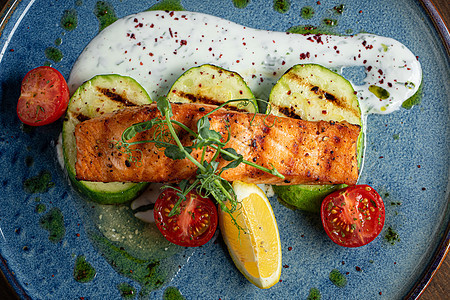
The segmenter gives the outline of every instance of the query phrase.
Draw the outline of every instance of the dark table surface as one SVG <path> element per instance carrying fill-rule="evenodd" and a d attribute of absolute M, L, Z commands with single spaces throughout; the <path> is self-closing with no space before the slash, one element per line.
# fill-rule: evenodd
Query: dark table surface
<path fill-rule="evenodd" d="M 450 291 L 450 255 L 448 255 L 435 275 L 429 285 L 423 293 L 420 300 L 445 300 L 449 299 Z M 450 26 L 450 0 L 432 0 L 448 27 Z M 0 271 L 0 299 L 5 300 L 10 300 L 17 299 L 17 297 L 5 279 L 2 273 Z M 0 11 L 6 3 L 8 0 L 0 0 Z"/>

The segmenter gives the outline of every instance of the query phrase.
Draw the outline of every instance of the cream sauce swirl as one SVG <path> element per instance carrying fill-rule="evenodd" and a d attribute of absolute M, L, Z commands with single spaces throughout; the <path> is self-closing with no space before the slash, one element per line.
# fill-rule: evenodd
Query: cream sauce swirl
<path fill-rule="evenodd" d="M 399 42 L 393 39 L 372 34 L 360 34 L 349 36 L 292 34 L 249 28 L 214 16 L 193 12 L 177 12 L 149 11 L 128 16 L 120 19 L 102 31 L 87 46 L 77 60 L 72 69 L 69 80 L 69 87 L 72 93 L 85 81 L 99 74 L 118 74 L 131 76 L 144 86 L 153 100 L 165 95 L 177 78 L 189 68 L 207 63 L 216 65 L 236 72 L 241 75 L 258 98 L 267 99 L 273 85 L 291 66 L 301 63 L 317 63 L 341 73 L 345 67 L 364 67 L 366 75 L 361 86 L 351 82 L 358 94 L 363 113 L 389 113 L 398 109 L 404 101 L 415 94 L 421 84 L 422 72 L 420 64 L 412 52 Z M 381 100 L 369 90 L 370 85 L 380 87 L 389 92 L 389 97 Z"/>

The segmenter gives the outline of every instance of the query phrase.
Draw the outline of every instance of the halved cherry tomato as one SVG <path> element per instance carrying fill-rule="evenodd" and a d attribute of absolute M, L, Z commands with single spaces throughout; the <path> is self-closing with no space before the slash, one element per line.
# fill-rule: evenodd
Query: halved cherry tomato
<path fill-rule="evenodd" d="M 169 214 L 176 203 L 178 199 L 177 191 L 170 188 L 163 191 L 158 198 L 155 204 L 154 211 L 154 216 L 157 227 L 167 240 L 175 244 L 186 247 L 196 247 L 204 244 L 210 240 L 216 231 L 218 219 L 217 209 L 215 205 L 209 198 L 199 195 L 195 190 L 188 193 L 185 200 L 181 202 L 179 213 L 169 217 Z"/>
<path fill-rule="evenodd" d="M 17 106 L 17 113 L 20 120 L 27 125 L 36 126 L 45 125 L 53 122 L 59 119 L 64 113 L 67 107 L 69 100 L 69 90 L 66 81 L 60 72 L 53 68 L 46 66 L 42 66 L 29 71 L 25 76 L 22 82 L 21 89 L 21 94 Z"/>
<path fill-rule="evenodd" d="M 323 200 L 321 208 L 321 220 L 327 234 L 336 244 L 346 247 L 357 247 L 365 245 L 369 243 L 377 237 L 383 228 L 385 219 L 385 209 L 384 204 L 380 196 L 373 188 L 368 185 L 357 185 L 345 188 L 332 193 Z"/>

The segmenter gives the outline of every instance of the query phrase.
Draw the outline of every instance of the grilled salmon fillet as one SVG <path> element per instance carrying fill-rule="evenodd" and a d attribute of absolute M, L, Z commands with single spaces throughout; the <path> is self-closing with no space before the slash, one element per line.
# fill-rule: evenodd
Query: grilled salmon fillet
<path fill-rule="evenodd" d="M 358 177 L 357 152 L 357 141 L 360 130 L 359 126 L 350 124 L 324 121 L 312 122 L 289 118 L 269 115 L 229 111 L 224 109 L 214 112 L 210 117 L 211 129 L 220 132 L 224 139 L 230 137 L 225 148 L 233 148 L 247 160 L 268 168 L 272 166 L 286 177 L 283 179 L 244 164 L 232 169 L 225 170 L 220 176 L 229 181 L 241 180 L 248 183 L 281 185 L 292 184 L 355 184 Z M 142 152 L 133 152 L 141 158 L 139 163 L 132 162 L 127 155 L 119 151 L 115 145 L 121 138 L 123 131 L 131 125 L 161 116 L 155 104 L 142 106 L 131 107 L 82 122 L 76 128 L 75 133 L 77 148 L 76 175 L 78 180 L 105 182 L 176 182 L 195 176 L 197 168 L 189 159 L 173 160 L 164 155 L 164 149 L 158 149 L 152 142 L 131 146 Z M 195 131 L 197 120 L 216 107 L 202 104 L 172 104 L 173 118 Z M 132 141 L 152 139 L 154 129 L 135 135 Z M 175 126 L 180 131 L 178 135 L 184 146 L 192 145 L 192 138 Z M 214 154 L 215 149 L 208 149 L 206 159 L 211 160 Z M 191 154 L 200 161 L 201 150 L 193 150 Z M 219 167 L 229 163 L 219 157 Z"/>

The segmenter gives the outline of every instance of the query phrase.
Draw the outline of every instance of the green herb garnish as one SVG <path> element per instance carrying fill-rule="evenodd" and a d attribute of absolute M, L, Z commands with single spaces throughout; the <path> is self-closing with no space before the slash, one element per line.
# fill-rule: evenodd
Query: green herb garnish
<path fill-rule="evenodd" d="M 156 147 L 163 149 L 166 156 L 174 160 L 187 158 L 198 168 L 195 179 L 181 181 L 177 187 L 169 186 L 163 187 L 175 189 L 179 198 L 169 215 L 174 215 L 180 213 L 180 205 L 190 191 L 195 189 L 204 196 L 212 196 L 218 203 L 223 211 L 232 214 L 238 207 L 236 196 L 230 183 L 220 176 L 224 170 L 234 168 L 243 163 L 283 179 L 283 175 L 274 168 L 267 168 L 246 160 L 232 148 L 224 148 L 230 137 L 229 133 L 227 140 L 222 141 L 222 135 L 218 132 L 210 129 L 209 115 L 232 102 L 239 102 L 237 106 L 241 108 L 253 103 L 247 99 L 229 100 L 208 113 L 197 121 L 197 133 L 180 122 L 171 119 L 173 115 L 170 102 L 165 98 L 160 98 L 156 103 L 161 116 L 148 121 L 133 124 L 123 132 L 121 139 L 115 146 L 121 152 L 128 155 L 128 160 L 139 165 L 142 159 L 142 150 L 130 148 L 136 144 L 154 143 Z M 194 138 L 192 146 L 183 146 L 177 135 L 174 125 L 179 127 Z M 152 139 L 132 142 L 130 141 L 139 133 L 152 129 L 154 129 Z M 202 149 L 202 155 L 199 161 L 190 155 L 193 149 Z M 207 148 L 217 150 L 210 162 L 205 159 Z M 219 156 L 230 163 L 219 169 L 217 160 Z M 228 200 L 231 205 L 230 210 L 225 204 Z M 232 216 L 233 223 L 237 224 Z"/>

